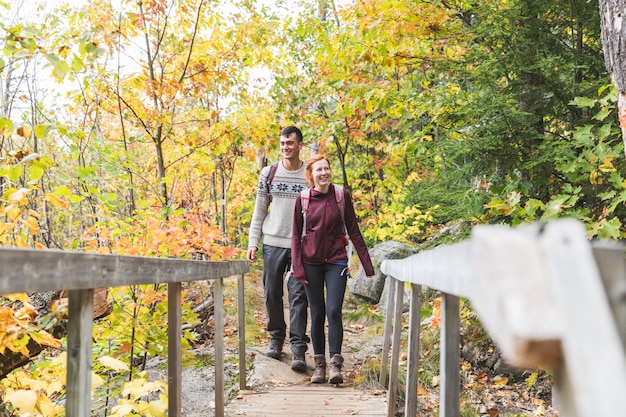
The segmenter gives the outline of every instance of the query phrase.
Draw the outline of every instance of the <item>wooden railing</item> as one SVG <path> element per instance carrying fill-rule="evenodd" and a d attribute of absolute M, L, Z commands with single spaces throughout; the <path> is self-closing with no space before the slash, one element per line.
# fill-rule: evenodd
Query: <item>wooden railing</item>
<path fill-rule="evenodd" d="M 67 376 L 66 417 L 90 417 L 91 391 L 93 301 L 94 289 L 131 285 L 168 283 L 168 416 L 181 416 L 181 324 L 181 283 L 200 280 L 213 280 L 215 284 L 215 417 L 224 417 L 224 325 L 223 278 L 238 276 L 239 372 L 241 389 L 245 389 L 246 381 L 243 291 L 244 273 L 249 271 L 249 262 L 242 260 L 215 262 L 111 255 L 62 251 L 0 248 L 0 294 L 69 290 L 67 338 Z"/>
<path fill-rule="evenodd" d="M 591 242 L 587 239 L 584 226 L 575 220 L 564 219 L 544 224 L 534 224 L 514 229 L 501 226 L 481 226 L 474 228 L 470 240 L 418 253 L 405 259 L 384 261 L 380 269 L 391 278 L 380 381 L 386 385 L 388 365 L 390 369 L 388 388 L 388 416 L 395 415 L 405 283 L 410 283 L 410 298 L 407 371 L 405 403 L 405 417 L 415 417 L 417 410 L 417 387 L 419 348 L 420 298 L 422 285 L 442 293 L 441 313 L 440 416 L 458 417 L 460 413 L 460 340 L 459 297 L 468 299 L 483 325 L 511 365 L 524 368 L 548 366 L 553 372 L 553 404 L 563 417 L 612 417 L 626 413 L 626 264 L 624 247 L 617 243 Z M 389 364 L 390 343 L 392 351 Z"/>

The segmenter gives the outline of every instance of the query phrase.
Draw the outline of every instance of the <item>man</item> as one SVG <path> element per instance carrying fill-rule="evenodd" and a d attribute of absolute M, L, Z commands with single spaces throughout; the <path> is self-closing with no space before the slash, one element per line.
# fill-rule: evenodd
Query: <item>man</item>
<path fill-rule="evenodd" d="M 293 215 L 296 197 L 306 186 L 304 175 L 305 168 L 300 156 L 303 145 L 302 133 L 297 127 L 289 126 L 281 130 L 280 143 L 281 161 L 277 163 L 273 175 L 270 176 L 271 166 L 265 167 L 261 170 L 254 211 L 250 226 L 247 257 L 250 262 L 256 262 L 258 246 L 263 234 L 263 274 L 264 294 L 267 316 L 267 329 L 270 335 L 270 346 L 266 355 L 275 359 L 280 359 L 286 335 L 283 301 L 283 282 L 285 274 L 289 274 L 287 281 L 290 320 L 289 327 L 290 344 L 292 355 L 291 369 L 300 372 L 306 371 L 305 353 L 309 339 L 306 334 L 308 302 L 303 284 L 296 281 L 289 272 L 291 265 L 291 239 Z"/>

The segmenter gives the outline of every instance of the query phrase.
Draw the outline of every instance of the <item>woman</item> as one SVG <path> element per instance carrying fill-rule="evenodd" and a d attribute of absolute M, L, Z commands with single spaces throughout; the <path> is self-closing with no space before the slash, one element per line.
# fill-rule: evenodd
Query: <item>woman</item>
<path fill-rule="evenodd" d="M 348 257 L 346 249 L 347 240 L 346 231 L 353 243 L 367 276 L 372 277 L 375 272 L 365 243 L 359 228 L 349 192 L 331 182 L 330 163 L 326 156 L 318 154 L 306 161 L 305 178 L 310 188 L 300 193 L 296 200 L 293 225 L 292 242 L 292 260 L 294 279 L 304 283 L 309 303 L 311 319 L 311 335 L 314 354 L 315 370 L 310 382 L 315 383 L 326 382 L 325 329 L 325 320 L 328 319 L 328 344 L 330 356 L 329 382 L 335 385 L 343 382 L 342 372 L 343 358 L 341 354 L 343 334 L 342 310 L 348 275 Z"/>

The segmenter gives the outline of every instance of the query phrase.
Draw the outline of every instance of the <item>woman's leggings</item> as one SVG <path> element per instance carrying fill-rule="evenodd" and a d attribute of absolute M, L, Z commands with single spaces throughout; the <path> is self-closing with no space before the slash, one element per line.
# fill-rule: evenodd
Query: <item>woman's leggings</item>
<path fill-rule="evenodd" d="M 305 287 L 309 303 L 311 318 L 311 336 L 314 353 L 325 355 L 325 319 L 328 318 L 328 341 L 330 357 L 336 354 L 341 354 L 343 334 L 342 309 L 347 281 L 347 267 L 340 265 L 327 263 L 319 265 L 304 264 L 306 278 L 309 283 Z M 326 289 L 326 298 L 323 290 Z"/>

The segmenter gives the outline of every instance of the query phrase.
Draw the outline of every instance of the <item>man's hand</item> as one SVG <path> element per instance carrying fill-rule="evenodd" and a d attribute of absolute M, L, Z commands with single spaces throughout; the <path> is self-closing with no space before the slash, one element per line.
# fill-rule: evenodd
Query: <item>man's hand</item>
<path fill-rule="evenodd" d="M 256 255 L 257 249 L 257 247 L 249 247 L 247 251 L 247 258 L 249 262 L 255 262 L 257 259 Z"/>

